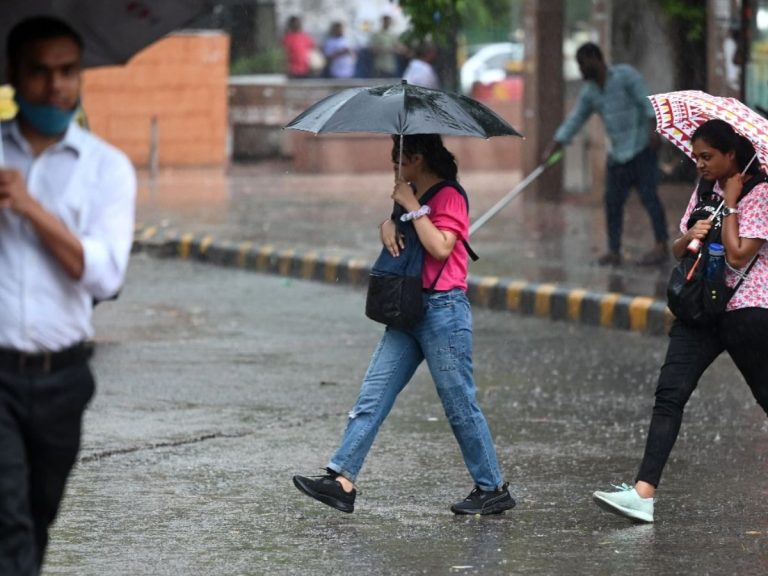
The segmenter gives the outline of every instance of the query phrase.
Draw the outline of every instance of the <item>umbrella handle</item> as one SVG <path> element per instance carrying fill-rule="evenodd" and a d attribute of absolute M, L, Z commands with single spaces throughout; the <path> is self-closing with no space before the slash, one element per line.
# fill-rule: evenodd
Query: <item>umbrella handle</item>
<path fill-rule="evenodd" d="M 755 153 L 749 162 L 746 166 L 741 173 L 741 175 L 744 175 L 755 160 L 757 157 L 757 153 Z"/>

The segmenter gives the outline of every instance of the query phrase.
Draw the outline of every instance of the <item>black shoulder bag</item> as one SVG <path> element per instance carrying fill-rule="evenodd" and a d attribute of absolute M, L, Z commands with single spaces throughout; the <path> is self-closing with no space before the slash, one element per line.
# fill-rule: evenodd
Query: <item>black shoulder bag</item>
<path fill-rule="evenodd" d="M 726 285 L 724 272 L 719 278 L 706 278 L 705 274 L 709 258 L 708 245 L 721 241 L 722 215 L 718 212 L 713 221 L 713 225 L 696 255 L 688 251 L 672 271 L 668 282 L 667 295 L 668 306 L 676 318 L 692 326 L 699 327 L 711 327 L 725 310 L 730 299 L 737 290 L 757 260 L 756 254 L 746 271 L 742 273 L 738 283 L 732 288 Z M 722 198 L 714 192 L 714 181 L 701 180 L 697 188 L 698 202 L 691 214 L 687 224 L 689 229 L 699 220 L 708 218 L 715 214 Z M 744 186 L 737 203 L 758 184 L 768 182 L 768 177 L 761 173 L 753 176 Z"/>
<path fill-rule="evenodd" d="M 423 318 L 424 311 L 422 281 L 422 271 L 424 256 L 424 249 L 418 237 L 412 221 L 402 222 L 399 217 L 406 211 L 396 203 L 392 216 L 397 228 L 397 232 L 403 237 L 405 248 L 401 250 L 399 256 L 394 258 L 384 246 L 369 275 L 365 312 L 366 316 L 373 320 L 395 328 L 406 330 L 411 329 Z M 453 187 L 461 193 L 468 205 L 468 200 L 465 190 L 455 181 L 442 181 L 425 192 L 419 200 L 421 205 L 425 204 L 447 185 Z M 477 256 L 466 241 L 462 240 L 471 258 L 477 260 Z M 432 284 L 431 289 L 435 287 L 445 265 L 446 259 Z"/>

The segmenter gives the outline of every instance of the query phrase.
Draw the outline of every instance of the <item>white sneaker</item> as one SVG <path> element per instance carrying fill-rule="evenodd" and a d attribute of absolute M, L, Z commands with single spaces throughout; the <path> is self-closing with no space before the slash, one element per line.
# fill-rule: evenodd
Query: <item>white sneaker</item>
<path fill-rule="evenodd" d="M 654 506 L 654 498 L 643 498 L 639 496 L 635 489 L 626 484 L 613 487 L 618 490 L 614 492 L 609 492 L 597 491 L 593 493 L 593 499 L 598 506 L 606 511 L 638 521 L 652 523 L 654 520 L 653 516 Z"/>

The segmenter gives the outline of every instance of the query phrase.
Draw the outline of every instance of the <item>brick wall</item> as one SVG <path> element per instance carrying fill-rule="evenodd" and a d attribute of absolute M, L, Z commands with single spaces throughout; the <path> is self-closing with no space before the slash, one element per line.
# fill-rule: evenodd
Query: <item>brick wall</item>
<path fill-rule="evenodd" d="M 125 66 L 92 69 L 85 72 L 83 102 L 91 130 L 123 150 L 138 167 L 148 166 L 150 161 L 150 138 L 152 118 L 157 118 L 158 158 L 160 166 L 189 166 L 222 165 L 227 162 L 227 151 L 229 36 L 216 32 L 193 32 L 177 34 L 164 38 L 138 54 Z"/>

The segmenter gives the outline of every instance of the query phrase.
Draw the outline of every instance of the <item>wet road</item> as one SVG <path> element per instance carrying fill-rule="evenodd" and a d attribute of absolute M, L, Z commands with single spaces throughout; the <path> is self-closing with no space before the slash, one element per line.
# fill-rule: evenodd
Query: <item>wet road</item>
<path fill-rule="evenodd" d="M 357 174 L 297 174 L 276 162 L 232 167 L 226 175 L 218 170 L 166 170 L 154 181 L 143 175 L 137 214 L 142 225 L 180 233 L 211 234 L 217 239 L 253 242 L 278 249 L 321 250 L 325 253 L 374 261 L 380 249 L 377 226 L 391 211 L 392 172 Z M 471 264 L 469 274 L 559 284 L 567 287 L 640 296 L 664 297 L 672 259 L 665 265 L 647 268 L 632 263 L 653 245 L 650 222 L 635 193 L 630 195 L 625 212 L 623 242 L 624 264 L 616 269 L 595 266 L 595 259 L 606 250 L 605 229 L 602 201 L 586 195 L 565 194 L 559 201 L 547 200 L 526 190 L 472 236 L 471 243 L 481 259 Z M 487 211 L 522 179 L 520 172 L 475 172 L 462 173 L 461 180 L 469 195 L 472 221 Z M 674 238 L 692 187 L 686 184 L 662 185 L 658 191 L 666 210 L 670 238 Z M 383 138 L 382 155 L 388 159 L 389 147 Z"/>
<path fill-rule="evenodd" d="M 86 418 L 83 451 L 52 538 L 46 575 L 183 575 L 468 574 L 499 575 L 764 574 L 768 569 L 768 446 L 766 421 L 728 358 L 722 358 L 707 372 L 689 405 L 683 429 L 659 493 L 655 526 L 634 526 L 599 510 L 591 503 L 591 491 L 631 479 L 638 465 L 650 412 L 655 376 L 664 352 L 665 339 L 482 310 L 475 310 L 475 359 L 478 393 L 498 445 L 500 461 L 519 506 L 503 516 L 478 519 L 452 516 L 448 507 L 472 488 L 427 372 L 419 371 L 385 423 L 362 472 L 356 512 L 346 516 L 299 495 L 289 480 L 293 474 L 318 472 L 339 439 L 380 328 L 362 315 L 364 293 L 358 288 L 306 282 L 138 254 L 132 261 L 128 284 L 117 302 L 101 304 L 96 313 L 99 347 L 94 364 L 100 388 Z"/>

